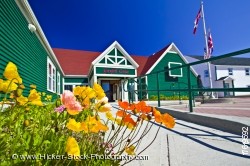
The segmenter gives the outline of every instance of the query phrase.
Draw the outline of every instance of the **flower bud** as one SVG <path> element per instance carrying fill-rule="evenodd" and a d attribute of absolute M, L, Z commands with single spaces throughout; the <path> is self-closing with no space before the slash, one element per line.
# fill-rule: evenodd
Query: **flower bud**
<path fill-rule="evenodd" d="M 28 127 L 30 124 L 29 120 L 25 120 L 23 124 L 25 127 Z"/>
<path fill-rule="evenodd" d="M 15 92 L 17 94 L 14 94 L 18 97 L 20 97 L 22 95 L 23 89 L 18 88 Z"/>

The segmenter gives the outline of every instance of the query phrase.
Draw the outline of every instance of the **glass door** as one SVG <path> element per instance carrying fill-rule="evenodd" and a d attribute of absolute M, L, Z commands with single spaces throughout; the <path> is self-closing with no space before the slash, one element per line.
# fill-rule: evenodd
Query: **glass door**
<path fill-rule="evenodd" d="M 101 85 L 105 93 L 109 100 L 109 101 L 113 101 L 113 85 L 109 83 L 111 82 L 108 80 L 102 80 L 101 83 Z"/>

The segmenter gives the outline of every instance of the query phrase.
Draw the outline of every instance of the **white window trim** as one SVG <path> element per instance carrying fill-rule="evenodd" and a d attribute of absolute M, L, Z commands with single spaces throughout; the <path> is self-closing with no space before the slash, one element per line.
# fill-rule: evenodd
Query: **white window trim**
<path fill-rule="evenodd" d="M 51 92 L 55 92 L 56 90 L 56 86 L 55 88 L 56 84 L 55 81 L 56 75 L 55 77 L 56 73 L 56 69 L 54 65 L 50 59 L 49 58 L 48 56 L 47 61 L 47 90 Z M 49 65 L 51 65 L 51 80 L 50 78 L 49 69 Z M 49 86 L 49 85 L 51 84 L 51 90 Z M 55 73 L 52 72 L 55 71 Z"/>
<path fill-rule="evenodd" d="M 233 74 L 233 68 L 229 68 L 228 69 L 228 75 L 234 75 Z M 229 70 L 231 69 L 231 71 Z M 230 73 L 231 73 L 232 74 L 230 74 Z"/>
<path fill-rule="evenodd" d="M 60 94 L 61 94 L 61 77 L 59 72 L 57 72 L 57 93 Z"/>
<path fill-rule="evenodd" d="M 169 76 L 174 77 L 183 77 L 182 67 L 181 69 L 180 67 L 181 73 L 180 75 L 174 75 L 170 72 L 173 70 L 170 70 L 169 71 Z M 170 69 L 171 68 L 171 64 L 176 64 L 181 66 L 182 64 L 183 63 L 173 62 L 169 62 L 168 64 L 168 68 Z"/>

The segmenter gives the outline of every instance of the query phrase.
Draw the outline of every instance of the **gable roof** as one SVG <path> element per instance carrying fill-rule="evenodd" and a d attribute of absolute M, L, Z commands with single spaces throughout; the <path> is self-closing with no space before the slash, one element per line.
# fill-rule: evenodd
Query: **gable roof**
<path fill-rule="evenodd" d="M 149 61 L 150 68 L 145 71 L 146 73 L 147 74 L 151 72 L 154 68 L 161 60 L 167 53 L 168 52 L 172 52 L 170 51 L 177 53 L 180 57 L 185 63 L 188 63 L 187 59 L 184 56 L 177 47 L 174 43 L 172 43 L 168 45 L 162 49 L 152 56 L 153 57 L 155 58 L 152 58 L 152 63 L 151 60 L 147 60 Z M 195 70 L 194 70 L 192 66 L 190 68 L 193 73 L 197 76 L 198 75 Z"/>
<path fill-rule="evenodd" d="M 115 48 L 117 48 L 120 52 L 121 50 L 121 52 L 128 61 L 129 59 L 130 63 L 135 67 L 133 68 L 138 68 L 139 65 L 134 61 L 131 57 L 123 48 L 117 41 L 114 41 L 110 46 L 95 59 L 92 63 L 92 65 L 94 65 L 99 61 L 112 50 Z"/>
<path fill-rule="evenodd" d="M 115 47 L 120 49 L 124 54 L 132 63 L 137 70 L 137 75 L 139 76 L 144 75 L 151 71 L 154 67 L 164 56 L 168 51 L 174 51 L 178 53 L 184 61 L 184 62 L 188 63 L 184 56 L 182 54 L 175 45 L 176 44 L 172 43 L 166 46 L 157 52 L 150 56 L 128 55 L 128 53 L 120 46 L 118 42 L 115 41 L 115 42 L 108 47 L 104 52 L 95 52 L 91 51 L 75 50 L 66 49 L 54 48 L 53 50 L 66 76 L 86 76 L 88 75 L 92 65 L 96 64 L 97 62 L 111 50 Z M 197 75 L 197 74 L 193 69 L 191 66 L 191 70 Z"/>
<path fill-rule="evenodd" d="M 243 66 L 250 66 L 250 58 L 234 57 L 229 57 L 227 58 L 220 59 L 213 61 L 211 61 L 212 64 L 217 65 L 228 65 Z M 203 60 L 205 58 L 202 56 L 190 56 L 199 60 Z"/>
<path fill-rule="evenodd" d="M 235 80 L 231 77 L 229 76 L 225 76 L 223 77 L 222 77 L 216 80 L 217 81 L 229 80 L 227 79 L 231 80 Z"/>
<path fill-rule="evenodd" d="M 144 69 L 146 65 L 149 58 L 148 56 L 141 56 L 135 55 L 131 55 L 131 56 L 137 63 L 138 65 L 139 63 L 139 67 L 137 69 L 137 74 L 138 76 L 143 75 L 145 74 Z"/>
<path fill-rule="evenodd" d="M 87 76 L 92 62 L 93 61 L 102 53 L 98 52 L 87 51 L 77 50 L 73 50 L 65 49 L 53 48 L 53 50 L 63 70 L 65 74 L 66 75 L 70 75 Z"/>
<path fill-rule="evenodd" d="M 166 46 L 159 51 L 148 57 L 146 64 L 143 69 L 142 72 L 142 74 L 145 74 L 153 67 L 157 60 L 159 60 L 159 59 L 168 48 L 170 45 L 168 45 Z"/>

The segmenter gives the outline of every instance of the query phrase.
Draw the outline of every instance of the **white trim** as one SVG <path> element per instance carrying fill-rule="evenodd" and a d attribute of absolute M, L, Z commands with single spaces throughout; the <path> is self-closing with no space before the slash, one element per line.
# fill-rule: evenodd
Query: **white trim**
<path fill-rule="evenodd" d="M 57 70 L 57 87 L 56 85 L 57 90 L 57 94 L 61 94 L 61 76 L 59 72 Z"/>
<path fill-rule="evenodd" d="M 89 83 L 77 83 L 71 82 L 73 83 L 64 83 L 64 85 L 87 85 Z"/>
<path fill-rule="evenodd" d="M 92 63 L 93 67 L 94 66 L 106 55 L 115 48 L 116 48 L 125 56 L 127 60 L 129 60 L 132 65 L 135 69 L 139 67 L 139 66 L 133 59 L 123 48 L 117 41 L 114 41 L 110 46 L 95 59 Z"/>
<path fill-rule="evenodd" d="M 63 77 L 62 82 L 62 88 L 63 92 L 62 90 L 63 93 L 65 89 L 64 88 L 65 81 Z"/>
<path fill-rule="evenodd" d="M 237 65 L 230 65 L 232 68 L 249 68 L 250 66 L 249 64 L 249 66 Z M 211 63 L 215 66 L 222 67 L 226 67 L 224 66 L 228 67 L 229 65 L 218 65 Z M 219 68 L 219 70 L 220 70 L 220 69 Z"/>
<path fill-rule="evenodd" d="M 63 77 L 68 78 L 85 78 L 89 76 L 87 75 L 66 75 Z"/>
<path fill-rule="evenodd" d="M 52 61 L 51 61 L 49 57 L 47 57 L 47 90 L 51 92 L 56 93 L 56 79 L 55 81 L 56 77 L 56 69 Z M 51 66 L 51 74 L 50 76 L 50 71 L 49 66 Z M 51 88 L 50 86 L 51 84 Z"/>
<path fill-rule="evenodd" d="M 96 67 L 100 67 L 109 68 L 113 68 L 128 69 L 133 69 L 137 70 L 137 69 L 130 65 L 126 66 L 128 65 L 122 65 L 120 66 L 112 64 L 105 64 L 107 65 L 103 64 L 98 64 L 94 66 Z"/>
<path fill-rule="evenodd" d="M 170 51 L 172 43 L 163 53 L 151 67 L 146 73 L 147 74 L 151 73 L 152 71 L 156 66 L 164 57 L 166 53 Z"/>
<path fill-rule="evenodd" d="M 147 74 L 149 74 L 164 57 L 168 52 L 173 53 L 177 53 L 186 64 L 188 64 L 189 63 L 184 56 L 176 46 L 174 43 L 171 43 L 170 45 L 163 53 L 158 59 L 146 73 Z M 192 66 L 191 65 L 190 70 L 197 76 L 198 76 L 197 72 L 194 70 Z M 176 50 L 176 52 L 174 51 L 172 51 L 172 49 Z"/>
<path fill-rule="evenodd" d="M 169 76 L 174 77 L 183 77 L 182 67 L 181 69 L 180 67 L 181 71 L 181 75 L 172 75 L 171 72 L 173 70 L 169 70 Z M 179 64 L 181 67 L 182 63 L 174 62 L 169 62 L 168 64 L 168 68 L 171 69 L 171 64 Z"/>
<path fill-rule="evenodd" d="M 55 62 L 63 75 L 65 75 L 51 47 L 45 35 L 44 34 L 42 29 L 40 25 L 27 0 L 15 0 L 18 6 L 25 17 L 29 23 L 33 24 L 36 28 L 37 29 L 35 34 L 36 34 L 38 38 L 41 42 L 41 43 L 44 47 L 48 54 Z M 28 29 L 28 25 L 27 23 L 27 27 Z"/>

